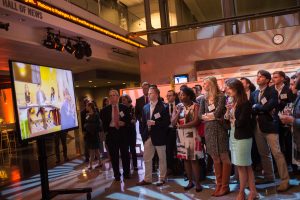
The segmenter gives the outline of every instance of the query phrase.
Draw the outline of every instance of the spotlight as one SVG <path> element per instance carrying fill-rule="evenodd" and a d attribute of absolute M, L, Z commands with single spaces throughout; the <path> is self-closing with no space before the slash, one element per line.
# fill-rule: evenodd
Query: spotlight
<path fill-rule="evenodd" d="M 64 45 L 60 42 L 60 40 L 59 36 L 56 36 L 54 40 L 55 42 L 55 48 L 57 51 L 61 51 L 61 53 L 64 49 Z"/>
<path fill-rule="evenodd" d="M 8 23 L 4 23 L 0 22 L 0 29 L 6 29 L 4 30 L 8 31 L 9 27 L 10 24 Z"/>
<path fill-rule="evenodd" d="M 54 49 L 56 46 L 56 44 L 54 38 L 54 34 L 49 32 L 47 34 L 47 39 L 44 40 L 43 45 L 48 48 L 50 49 Z"/>
<path fill-rule="evenodd" d="M 86 57 L 90 57 L 92 54 L 92 50 L 89 43 L 88 43 L 84 41 L 83 43 L 84 47 L 85 55 Z"/>
<path fill-rule="evenodd" d="M 73 54 L 75 51 L 75 49 L 72 44 L 70 40 L 68 38 L 67 44 L 66 42 L 65 48 L 68 53 Z"/>
<path fill-rule="evenodd" d="M 85 51 L 83 43 L 80 41 L 78 41 L 78 43 L 74 45 L 75 50 L 76 48 L 75 53 L 75 57 L 78 59 L 82 59 L 84 57 L 85 53 Z"/>

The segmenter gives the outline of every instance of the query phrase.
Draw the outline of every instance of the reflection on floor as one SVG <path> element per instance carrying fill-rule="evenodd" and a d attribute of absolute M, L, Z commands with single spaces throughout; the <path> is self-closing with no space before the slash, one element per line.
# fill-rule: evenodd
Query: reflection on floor
<path fill-rule="evenodd" d="M 196 193 L 194 188 L 187 192 L 182 189 L 187 184 L 182 177 L 169 177 L 167 185 L 160 187 L 153 185 L 142 187 L 134 185 L 143 178 L 144 169 L 144 165 L 141 159 L 138 161 L 139 171 L 137 172 L 132 171 L 133 175 L 131 179 L 119 182 L 114 181 L 113 175 L 110 163 L 106 162 L 102 169 L 87 170 L 87 165 L 83 162 L 83 159 L 75 159 L 49 170 L 50 188 L 55 189 L 82 187 L 93 187 L 92 198 L 95 199 L 113 199 L 124 200 L 147 199 L 176 200 L 180 199 L 184 200 L 199 199 L 221 199 L 228 200 L 235 199 L 238 189 L 238 184 L 232 180 L 230 186 L 232 193 L 223 197 L 211 197 L 211 194 L 214 188 L 214 177 L 212 176 L 207 177 L 207 180 L 202 182 L 204 189 L 201 193 Z M 41 198 L 39 175 L 35 175 L 23 180 L 22 180 L 0 189 L 0 199 L 28 199 L 33 200 Z M 276 194 L 275 185 L 279 183 L 277 180 L 276 184 L 260 185 L 257 187 L 261 195 L 261 199 L 295 199 L 300 200 L 300 188 L 298 179 L 294 176 L 290 183 L 294 186 L 287 192 L 282 194 Z M 64 195 L 58 196 L 53 199 L 70 199 L 79 200 L 87 198 L 84 194 L 78 194 L 74 195 Z M 157 174 L 154 175 L 154 180 L 157 180 Z"/>

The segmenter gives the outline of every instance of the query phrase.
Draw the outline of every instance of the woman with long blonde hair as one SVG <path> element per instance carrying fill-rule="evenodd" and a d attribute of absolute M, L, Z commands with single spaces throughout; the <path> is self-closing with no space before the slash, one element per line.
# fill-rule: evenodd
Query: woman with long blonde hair
<path fill-rule="evenodd" d="M 205 137 L 207 152 L 212 158 L 214 162 L 214 167 L 216 178 L 216 188 L 212 195 L 213 196 L 224 196 L 230 192 L 229 186 L 229 182 L 231 170 L 231 164 L 229 156 L 229 140 L 227 123 L 225 123 L 224 116 L 226 112 L 226 106 L 225 108 L 226 99 L 225 95 L 221 91 L 218 86 L 217 79 L 214 77 L 210 76 L 206 78 L 205 77 L 203 87 L 206 92 L 205 97 L 201 99 L 200 106 L 200 115 L 201 119 L 205 122 Z"/>

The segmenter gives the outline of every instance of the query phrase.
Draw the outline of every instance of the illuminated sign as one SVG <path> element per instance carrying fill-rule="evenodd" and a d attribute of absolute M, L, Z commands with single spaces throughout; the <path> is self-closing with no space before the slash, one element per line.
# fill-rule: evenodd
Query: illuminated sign
<path fill-rule="evenodd" d="M 97 25 L 82 18 L 65 11 L 60 9 L 41 1 L 35 0 L 15 0 L 17 1 L 27 5 L 31 6 L 40 10 L 56 16 L 60 18 L 64 19 L 89 29 L 105 35 L 118 40 L 126 43 L 140 48 L 144 48 L 146 46 L 117 33 L 115 33 L 102 27 Z"/>

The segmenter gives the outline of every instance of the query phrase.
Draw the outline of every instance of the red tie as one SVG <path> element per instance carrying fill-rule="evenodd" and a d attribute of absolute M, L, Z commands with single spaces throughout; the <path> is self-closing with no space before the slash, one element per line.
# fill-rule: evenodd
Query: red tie
<path fill-rule="evenodd" d="M 114 120 L 113 118 L 114 124 L 116 129 L 119 129 L 119 115 L 117 107 L 117 105 L 114 105 L 113 107 L 114 111 L 113 109 L 114 116 Z"/>
<path fill-rule="evenodd" d="M 145 104 L 148 104 L 149 102 L 148 98 L 149 97 L 145 96 Z"/>

